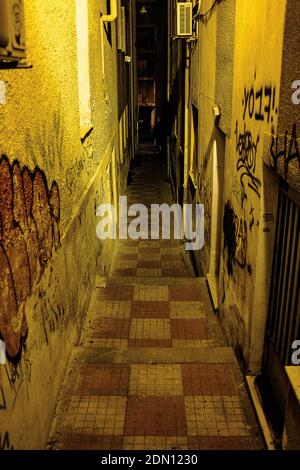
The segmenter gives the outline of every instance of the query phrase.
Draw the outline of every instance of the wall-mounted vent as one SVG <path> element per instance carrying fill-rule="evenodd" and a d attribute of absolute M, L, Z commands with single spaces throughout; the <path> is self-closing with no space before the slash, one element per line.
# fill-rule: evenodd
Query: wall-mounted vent
<path fill-rule="evenodd" d="M 177 5 L 177 36 L 180 37 L 189 37 L 193 35 L 192 26 L 193 6 L 192 2 L 178 2 Z"/>
<path fill-rule="evenodd" d="M 25 33 L 23 0 L 0 0 L 0 60 L 6 60 L 17 61 L 20 59 L 25 58 Z"/>

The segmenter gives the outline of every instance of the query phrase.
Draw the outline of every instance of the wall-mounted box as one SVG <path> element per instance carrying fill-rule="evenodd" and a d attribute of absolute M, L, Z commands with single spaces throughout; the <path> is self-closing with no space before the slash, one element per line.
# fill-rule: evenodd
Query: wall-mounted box
<path fill-rule="evenodd" d="M 177 37 L 189 37 L 193 35 L 192 23 L 193 11 L 193 6 L 192 2 L 178 2 L 177 5 Z"/>
<path fill-rule="evenodd" d="M 23 0 L 0 0 L 0 60 L 17 61 L 26 57 L 25 48 L 25 30 L 24 9 Z"/>

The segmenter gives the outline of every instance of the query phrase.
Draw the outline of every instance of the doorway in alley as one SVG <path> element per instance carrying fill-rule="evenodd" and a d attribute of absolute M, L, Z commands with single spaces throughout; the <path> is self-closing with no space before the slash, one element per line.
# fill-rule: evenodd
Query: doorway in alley
<path fill-rule="evenodd" d="M 285 366 L 292 365 L 292 359 L 293 351 L 292 346 L 294 341 L 300 338 L 300 318 L 299 314 L 300 298 L 300 201 L 298 196 L 282 182 L 279 193 L 277 218 L 273 262 L 269 309 L 265 343 L 263 371 L 265 380 L 269 382 L 282 416 L 284 416 L 288 390 L 288 381 L 285 371 Z"/>
<path fill-rule="evenodd" d="M 167 23 L 167 2 L 159 2 L 155 0 L 137 0 L 136 5 L 136 34 L 137 72 L 138 114 L 138 144 L 160 144 L 160 136 L 157 135 L 157 123 L 161 120 L 167 97 Z"/>

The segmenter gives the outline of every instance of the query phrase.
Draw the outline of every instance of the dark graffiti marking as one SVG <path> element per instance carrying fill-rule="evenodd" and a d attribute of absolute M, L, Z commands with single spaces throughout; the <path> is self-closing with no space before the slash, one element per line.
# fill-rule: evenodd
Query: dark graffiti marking
<path fill-rule="evenodd" d="M 252 205 L 249 213 L 250 219 L 249 228 L 251 233 L 255 222 L 255 219 L 254 214 L 255 210 Z"/>
<path fill-rule="evenodd" d="M 248 263 L 247 258 L 248 230 L 246 221 L 236 215 L 232 207 L 230 201 L 225 205 L 223 222 L 224 242 L 224 250 L 227 249 L 227 269 L 229 277 L 233 275 L 234 265 L 238 265 L 242 270 L 246 269 L 250 275 L 252 272 L 251 265 Z"/>
<path fill-rule="evenodd" d="M 29 391 L 28 386 L 31 380 L 31 375 L 32 363 L 27 356 L 27 351 L 25 351 L 23 355 L 21 360 L 17 362 L 13 360 L 13 362 L 9 361 L 4 367 L 5 372 L 7 380 L 9 386 L 11 391 L 12 403 L 12 409 L 14 408 L 18 395 L 18 394 L 23 384 L 26 386 L 27 394 L 29 397 Z"/>
<path fill-rule="evenodd" d="M 260 180 L 255 176 L 257 157 L 258 146 L 259 142 L 259 134 L 255 139 L 252 135 L 251 131 L 246 129 L 246 125 L 244 122 L 244 128 L 242 132 L 239 131 L 238 123 L 236 123 L 236 151 L 238 154 L 237 171 L 240 171 L 240 181 L 242 188 L 242 207 L 247 199 L 246 185 L 256 193 L 259 198 L 260 196 L 260 190 L 262 185 Z"/>
<path fill-rule="evenodd" d="M 2 410 L 6 410 L 7 406 L 6 405 L 6 401 L 3 388 L 2 387 L 0 383 L 0 411 Z"/>
<path fill-rule="evenodd" d="M 287 131 L 285 133 L 283 136 L 275 135 L 273 129 L 273 133 L 271 147 L 272 165 L 277 171 L 278 165 L 278 161 L 283 158 L 284 164 L 284 171 L 285 179 L 287 179 L 290 165 L 293 161 L 297 161 L 300 170 L 300 153 L 298 140 L 297 133 L 297 126 L 295 123 L 292 128 L 291 132 Z"/>
<path fill-rule="evenodd" d="M 7 430 L 5 433 L 1 433 L 0 431 L 0 449 L 1 451 L 8 450 L 14 450 L 13 446 L 10 443 L 9 433 Z"/>
<path fill-rule="evenodd" d="M 276 89 L 273 85 L 256 86 L 255 83 L 250 87 L 244 87 L 244 92 L 242 101 L 243 121 L 243 130 L 240 129 L 241 127 L 237 121 L 236 126 L 236 151 L 238 155 L 237 169 L 240 173 L 241 193 L 241 204 L 243 208 L 248 198 L 246 188 L 252 190 L 259 198 L 262 185 L 260 179 L 255 175 L 256 169 L 258 149 L 260 141 L 259 133 L 254 137 L 253 132 L 249 127 L 249 121 L 254 121 L 272 123 L 274 122 L 274 118 L 278 113 L 278 109 L 276 105 Z M 251 231 L 255 221 L 251 219 Z M 254 77 L 254 83 L 256 80 L 256 71 Z"/>
<path fill-rule="evenodd" d="M 235 214 L 229 203 L 225 205 L 223 222 L 224 242 L 224 249 L 228 248 L 227 249 L 228 256 L 227 257 L 227 269 L 229 276 L 233 276 L 233 264 L 237 246 L 236 237 Z"/>
<path fill-rule="evenodd" d="M 52 303 L 47 296 L 45 290 L 42 294 L 40 310 L 42 315 L 43 327 L 45 337 L 45 341 L 47 345 L 49 340 L 48 337 L 52 331 L 54 332 L 65 316 L 65 310 L 63 305 L 57 300 L 53 299 Z"/>
<path fill-rule="evenodd" d="M 276 106 L 276 91 L 275 87 L 269 86 L 262 86 L 256 90 L 254 86 L 248 89 L 245 86 L 244 91 L 244 96 L 242 101 L 243 109 L 243 120 L 245 121 L 246 118 L 254 119 L 257 121 L 267 121 L 267 123 L 273 123 L 274 119 L 274 113 L 278 115 L 278 110 Z"/>
<path fill-rule="evenodd" d="M 54 181 L 49 189 L 45 174 L 37 167 L 32 173 L 26 166 L 22 168 L 17 160 L 12 163 L 4 155 L 0 159 L 0 334 L 5 342 L 7 354 L 13 358 L 17 356 L 21 345 L 21 339 L 27 336 L 27 327 L 24 309 L 24 303 L 31 293 L 34 284 L 39 281 L 54 251 L 59 247 L 60 241 L 59 223 L 60 217 L 60 198 L 57 183 Z"/>

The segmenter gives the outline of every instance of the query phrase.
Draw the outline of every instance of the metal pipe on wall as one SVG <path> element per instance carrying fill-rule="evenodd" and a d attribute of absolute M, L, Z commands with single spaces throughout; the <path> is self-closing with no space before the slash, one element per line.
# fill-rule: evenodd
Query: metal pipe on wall
<path fill-rule="evenodd" d="M 183 196 L 183 232 L 185 225 L 185 211 L 184 207 L 187 202 L 187 189 L 189 169 L 189 140 L 190 118 L 190 109 L 189 105 L 190 89 L 190 62 L 191 54 L 190 43 L 187 39 L 186 44 L 186 50 L 185 73 L 185 94 L 184 117 L 184 173 Z"/>
<path fill-rule="evenodd" d="M 103 15 L 102 17 L 102 21 L 105 22 L 112 22 L 117 19 L 118 13 L 118 9 L 117 4 L 118 4 L 117 0 L 110 0 L 110 14 L 108 15 Z"/>

